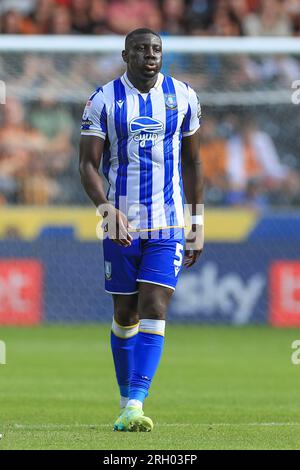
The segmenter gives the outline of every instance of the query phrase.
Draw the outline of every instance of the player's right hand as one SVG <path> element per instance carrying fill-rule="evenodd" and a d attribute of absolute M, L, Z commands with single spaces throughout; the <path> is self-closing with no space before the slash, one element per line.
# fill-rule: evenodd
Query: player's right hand
<path fill-rule="evenodd" d="M 126 216 L 119 210 L 112 205 L 107 206 L 104 214 L 103 215 L 103 226 L 104 234 L 108 236 L 111 240 L 120 246 L 126 247 L 130 246 L 132 241 L 132 237 L 129 232 L 131 228 Z"/>

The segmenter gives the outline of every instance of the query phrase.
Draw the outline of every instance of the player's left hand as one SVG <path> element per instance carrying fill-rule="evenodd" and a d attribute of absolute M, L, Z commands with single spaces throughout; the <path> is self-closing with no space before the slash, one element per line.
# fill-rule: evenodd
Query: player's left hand
<path fill-rule="evenodd" d="M 203 250 L 204 239 L 203 228 L 202 226 L 193 226 L 186 238 L 186 247 L 183 265 L 187 268 L 189 268 L 195 264 L 199 258 Z"/>
<path fill-rule="evenodd" d="M 203 250 L 202 249 L 200 250 L 185 250 L 184 262 L 183 263 L 184 267 L 189 268 L 194 265 L 200 256 Z"/>

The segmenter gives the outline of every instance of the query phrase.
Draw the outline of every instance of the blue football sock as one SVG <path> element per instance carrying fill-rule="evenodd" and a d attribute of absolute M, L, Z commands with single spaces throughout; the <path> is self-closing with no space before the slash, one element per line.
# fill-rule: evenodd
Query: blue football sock
<path fill-rule="evenodd" d="M 165 320 L 155 320 L 145 319 L 140 321 L 139 332 L 136 339 L 134 354 L 134 366 L 130 382 L 129 393 L 129 400 L 137 400 L 143 403 L 148 393 L 151 383 L 159 364 L 162 353 L 164 342 Z"/>
<path fill-rule="evenodd" d="M 138 329 L 138 325 L 124 327 L 124 326 L 119 325 L 113 320 L 111 335 L 111 347 L 114 361 L 116 376 L 120 391 L 120 395 L 125 398 L 129 396 L 129 386 L 134 364 L 134 352 Z"/>

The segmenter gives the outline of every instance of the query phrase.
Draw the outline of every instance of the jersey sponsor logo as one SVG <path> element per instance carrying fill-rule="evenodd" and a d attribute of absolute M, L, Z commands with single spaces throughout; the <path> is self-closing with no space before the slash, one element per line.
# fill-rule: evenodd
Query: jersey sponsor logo
<path fill-rule="evenodd" d="M 155 145 L 156 142 L 160 133 L 164 132 L 164 127 L 163 123 L 153 118 L 145 116 L 141 116 L 133 119 L 129 125 L 130 130 L 134 135 L 133 141 L 139 142 L 141 147 L 145 147 L 147 141 L 152 142 L 152 145 Z"/>
<path fill-rule="evenodd" d="M 172 110 L 178 109 L 177 108 L 177 102 L 176 95 L 174 94 L 164 94 L 166 107 Z"/>
<path fill-rule="evenodd" d="M 83 119 L 82 122 L 82 126 L 89 126 L 93 125 L 93 122 L 89 119 Z"/>
<path fill-rule="evenodd" d="M 105 261 L 105 277 L 107 281 L 111 280 L 112 276 L 112 269 L 111 262 Z"/>
<path fill-rule="evenodd" d="M 130 123 L 130 131 L 134 133 L 139 132 L 159 132 L 163 130 L 163 123 L 153 118 L 145 116 L 141 116 L 141 117 L 134 118 Z"/>

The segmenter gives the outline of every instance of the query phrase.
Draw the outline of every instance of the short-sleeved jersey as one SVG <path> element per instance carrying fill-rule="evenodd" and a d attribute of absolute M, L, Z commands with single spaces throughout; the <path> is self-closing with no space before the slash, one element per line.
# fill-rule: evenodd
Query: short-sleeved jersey
<path fill-rule="evenodd" d="M 98 136 L 105 140 L 102 167 L 103 173 L 109 184 L 107 199 L 126 214 L 131 224 L 143 228 L 152 228 L 176 226 L 184 226 L 184 199 L 181 169 L 181 146 L 183 137 L 193 135 L 200 126 L 201 109 L 196 93 L 188 85 L 173 78 L 160 73 L 155 86 L 147 93 L 141 93 L 132 85 L 125 72 L 123 76 L 97 89 L 88 101 L 84 110 L 81 134 Z"/>

